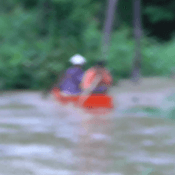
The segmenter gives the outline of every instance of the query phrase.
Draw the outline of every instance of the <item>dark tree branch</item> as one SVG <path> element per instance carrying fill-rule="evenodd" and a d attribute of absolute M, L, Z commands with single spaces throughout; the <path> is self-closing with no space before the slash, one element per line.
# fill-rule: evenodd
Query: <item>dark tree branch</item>
<path fill-rule="evenodd" d="M 137 83 L 137 81 L 138 83 L 140 78 L 141 62 L 141 38 L 142 34 L 141 17 L 141 0 L 133 0 L 133 5 L 134 13 L 133 20 L 134 30 L 135 46 L 135 56 L 133 62 L 132 79 L 132 81 Z"/>

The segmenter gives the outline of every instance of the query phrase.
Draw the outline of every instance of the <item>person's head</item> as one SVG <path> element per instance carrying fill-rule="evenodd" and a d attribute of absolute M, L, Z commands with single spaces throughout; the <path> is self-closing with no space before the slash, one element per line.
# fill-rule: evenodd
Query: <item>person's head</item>
<path fill-rule="evenodd" d="M 78 54 L 74 55 L 74 56 L 70 58 L 70 62 L 75 66 L 77 67 L 81 67 L 86 63 L 86 59 L 82 56 Z"/>
<path fill-rule="evenodd" d="M 103 60 L 98 60 L 100 61 L 96 61 L 95 67 L 97 68 L 95 69 L 102 70 L 105 68 L 106 64 L 107 63 Z"/>

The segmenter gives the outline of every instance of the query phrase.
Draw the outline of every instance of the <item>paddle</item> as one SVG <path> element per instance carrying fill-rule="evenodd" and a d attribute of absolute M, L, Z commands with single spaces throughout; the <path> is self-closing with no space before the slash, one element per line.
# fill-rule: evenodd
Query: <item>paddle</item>
<path fill-rule="evenodd" d="M 97 75 L 96 76 L 96 77 L 94 81 L 91 86 L 87 89 L 86 89 L 80 94 L 79 101 L 80 106 L 81 105 L 87 100 L 94 90 L 98 85 L 101 81 L 103 77 L 101 77 L 103 76 L 99 74 Z"/>

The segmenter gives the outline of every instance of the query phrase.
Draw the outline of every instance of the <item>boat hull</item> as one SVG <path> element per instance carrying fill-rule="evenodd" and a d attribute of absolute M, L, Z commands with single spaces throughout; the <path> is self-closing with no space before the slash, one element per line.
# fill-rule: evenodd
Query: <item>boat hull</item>
<path fill-rule="evenodd" d="M 113 102 L 113 98 L 111 96 L 104 94 L 93 94 L 88 97 L 83 104 L 80 105 L 79 100 L 79 96 L 65 96 L 61 94 L 59 89 L 58 88 L 54 88 L 52 91 L 52 93 L 58 102 L 59 102 L 64 105 L 66 105 L 73 102 L 74 106 L 82 108 L 85 112 L 97 115 L 105 115 L 109 113 L 113 110 L 114 107 Z"/>

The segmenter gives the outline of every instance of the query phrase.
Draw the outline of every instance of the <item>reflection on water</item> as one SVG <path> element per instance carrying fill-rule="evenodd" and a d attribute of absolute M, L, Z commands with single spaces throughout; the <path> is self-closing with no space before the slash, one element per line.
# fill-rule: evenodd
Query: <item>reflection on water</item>
<path fill-rule="evenodd" d="M 105 172 L 109 169 L 113 162 L 112 160 L 112 156 L 113 154 L 111 153 L 112 149 L 112 137 L 113 129 L 112 119 L 110 118 L 104 118 L 97 116 L 88 120 L 82 120 L 81 125 L 85 132 L 80 137 L 80 147 L 79 145 L 78 150 L 80 153 L 80 164 L 79 164 L 81 172 L 86 174 L 86 173 L 94 171 L 99 172 Z"/>
<path fill-rule="evenodd" d="M 171 121 L 158 118 L 142 117 L 121 115 L 115 113 L 105 118 L 91 117 L 79 111 L 75 110 L 72 106 L 64 107 L 57 104 L 51 99 L 43 100 L 39 93 L 30 92 L 32 93 L 8 93 L 1 95 L 0 104 L 0 175 L 58 175 L 89 174 L 142 175 L 171 175 L 175 174 L 175 169 L 174 165 L 175 159 L 175 123 Z"/>

